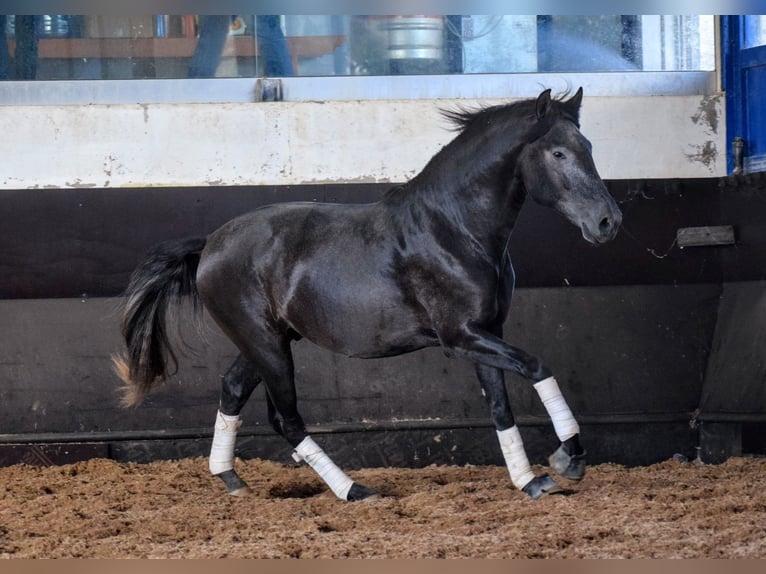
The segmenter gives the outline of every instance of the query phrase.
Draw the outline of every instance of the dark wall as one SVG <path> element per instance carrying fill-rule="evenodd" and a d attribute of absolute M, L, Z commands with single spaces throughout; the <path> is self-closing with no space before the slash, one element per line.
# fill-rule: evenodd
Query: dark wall
<path fill-rule="evenodd" d="M 703 414 L 716 413 L 720 420 L 749 420 L 766 422 L 766 346 L 766 290 L 763 282 L 725 283 L 721 296 L 715 334 L 700 400 L 700 409 Z"/>
<path fill-rule="evenodd" d="M 761 340 L 763 260 L 766 245 L 764 179 L 754 178 L 607 182 L 624 211 L 624 229 L 612 244 L 593 249 L 558 214 L 529 203 L 523 211 L 511 247 L 519 285 L 506 326 L 506 339 L 540 356 L 551 366 L 580 422 L 592 462 L 651 463 L 679 453 L 694 457 L 696 445 L 713 460 L 737 453 L 742 444 L 759 444 L 745 436 L 763 420 L 763 346 L 742 343 Z M 107 445 L 112 456 L 126 461 L 207 453 L 221 377 L 237 352 L 210 324 L 202 340 L 186 329 L 198 354 L 183 358 L 179 375 L 136 410 L 120 410 L 108 356 L 119 349 L 117 297 L 146 249 L 162 239 L 207 233 L 233 216 L 266 203 L 296 199 L 312 201 L 374 201 L 387 187 L 329 185 L 252 188 L 13 190 L 0 193 L 0 443 L 91 441 Z M 437 348 L 391 359 L 363 361 L 341 358 L 302 342 L 295 345 L 300 408 L 312 430 L 346 466 L 501 463 L 490 423 L 470 366 L 444 357 Z M 533 390 L 517 377 L 508 376 L 508 387 L 532 459 L 542 463 L 556 440 Z M 260 389 L 246 408 L 239 454 L 288 460 L 288 448 L 266 425 L 264 398 Z M 737 246 L 678 249 L 674 242 L 678 228 L 705 225 L 734 225 Z M 736 393 L 727 390 L 737 380 Z"/>
<path fill-rule="evenodd" d="M 506 327 L 506 339 L 540 356 L 553 369 L 584 431 L 591 460 L 640 464 L 668 458 L 676 452 L 693 453 L 695 436 L 689 429 L 689 416 L 698 406 L 701 381 L 713 335 L 720 286 L 709 284 L 681 286 L 644 286 L 519 288 Z M 0 405 L 0 442 L 83 440 L 108 440 L 122 456 L 151 456 L 146 441 L 173 438 L 168 448 L 180 448 L 176 440 L 210 435 L 222 376 L 237 354 L 235 350 L 209 321 L 200 337 L 186 320 L 182 331 L 194 351 L 182 357 L 179 373 L 137 409 L 121 409 L 118 404 L 118 380 L 111 370 L 110 355 L 121 348 L 115 298 L 57 299 L 0 301 L 0 314 L 7 326 L 0 331 Z M 403 440 L 413 441 L 398 454 L 408 465 L 452 462 L 461 464 L 500 456 L 494 441 L 479 440 L 477 448 L 467 429 L 491 429 L 487 409 L 470 365 L 447 358 L 436 348 L 387 359 L 365 360 L 340 357 L 302 341 L 293 345 L 301 412 L 313 431 L 342 434 L 365 463 L 392 459 L 376 450 L 381 439 L 369 440 L 388 431 L 389 449 Z M 534 389 L 523 379 L 509 374 L 506 386 L 526 439 L 540 444 L 529 453 L 542 462 L 555 445 L 555 438 Z M 287 444 L 272 440 L 262 388 L 257 390 L 243 412 L 243 432 L 258 437 L 248 442 L 251 456 L 288 458 Z M 657 425 L 671 433 L 631 445 L 620 441 L 617 432 L 629 434 Z M 207 445 L 190 441 L 201 449 L 203 455 Z"/>
<path fill-rule="evenodd" d="M 206 234 L 234 216 L 268 203 L 294 200 L 328 202 L 360 202 L 377 200 L 389 186 L 380 184 L 295 186 L 107 189 L 0 190 L 0 299 L 116 296 L 122 291 L 130 272 L 150 246 L 165 239 Z M 761 265 L 766 236 L 761 230 L 766 178 L 754 177 L 733 179 L 611 181 L 606 183 L 624 211 L 624 229 L 614 242 L 596 249 L 582 241 L 579 231 L 553 212 L 527 201 L 514 234 L 511 250 L 520 286 L 681 284 L 766 279 L 766 266 Z M 737 248 L 700 248 L 680 250 L 673 244 L 678 228 L 708 225 L 736 225 Z"/>

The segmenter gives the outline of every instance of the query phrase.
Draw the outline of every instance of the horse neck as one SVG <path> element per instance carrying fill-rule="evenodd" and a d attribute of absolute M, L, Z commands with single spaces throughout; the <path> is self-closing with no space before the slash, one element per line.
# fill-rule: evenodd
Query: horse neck
<path fill-rule="evenodd" d="M 410 182 L 425 202 L 443 218 L 466 230 L 488 251 L 501 257 L 525 199 L 526 193 L 517 168 L 517 162 L 525 141 L 519 136 L 509 141 L 508 131 L 498 127 L 489 131 L 479 138 L 463 132 L 436 155 L 419 175 Z"/>

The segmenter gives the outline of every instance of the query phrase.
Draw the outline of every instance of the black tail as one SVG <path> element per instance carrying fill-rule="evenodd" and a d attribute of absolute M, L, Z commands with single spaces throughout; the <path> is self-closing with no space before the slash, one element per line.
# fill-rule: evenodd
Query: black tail
<path fill-rule="evenodd" d="M 196 285 L 196 274 L 201 254 L 206 242 L 205 238 L 187 239 L 163 242 L 152 249 L 147 258 L 132 274 L 129 285 L 125 293 L 126 300 L 123 314 L 122 331 L 127 347 L 126 353 L 113 357 L 115 370 L 125 384 L 122 402 L 124 406 L 138 405 L 154 386 L 164 381 L 177 370 L 177 358 L 171 346 L 166 326 L 167 311 L 174 309 L 184 297 L 190 297 L 196 310 L 201 308 Z"/>

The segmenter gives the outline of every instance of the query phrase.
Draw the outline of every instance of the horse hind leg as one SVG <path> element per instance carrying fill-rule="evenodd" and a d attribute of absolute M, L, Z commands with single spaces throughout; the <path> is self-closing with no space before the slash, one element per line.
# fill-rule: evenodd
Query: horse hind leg
<path fill-rule="evenodd" d="M 242 422 L 240 416 L 240 412 L 261 380 L 257 373 L 253 364 L 240 355 L 235 361 L 223 377 L 221 394 L 219 407 L 214 428 L 214 434 L 209 459 L 209 467 L 211 474 L 221 479 L 230 495 L 243 496 L 251 493 L 250 489 L 247 484 L 238 474 L 234 468 L 234 454 L 237 434 Z"/>
<path fill-rule="evenodd" d="M 288 348 L 289 364 L 289 375 L 285 378 L 277 379 L 279 385 L 267 385 L 268 395 L 273 411 L 270 415 L 272 425 L 294 448 L 292 455 L 295 462 L 304 462 L 310 466 L 340 500 L 355 501 L 374 498 L 378 496 L 373 490 L 354 481 L 341 470 L 306 431 L 302 418 L 298 413 L 292 365 L 292 359 Z"/>
<path fill-rule="evenodd" d="M 339 499 L 347 501 L 357 501 L 367 499 L 376 499 L 380 496 L 373 490 L 354 481 L 343 472 L 331 459 L 313 440 L 311 436 L 308 435 L 296 446 L 292 456 L 296 462 L 306 462 L 322 479 Z"/>
<path fill-rule="evenodd" d="M 276 431 L 284 437 L 293 448 L 293 458 L 298 462 L 306 462 L 320 477 L 340 500 L 354 501 L 371 498 L 377 496 L 374 491 L 354 481 L 343 472 L 306 432 L 305 425 L 297 409 L 297 398 L 294 379 L 294 368 L 289 339 L 261 334 L 250 338 L 247 347 L 251 363 L 257 366 L 258 372 L 265 382 L 269 407 L 269 419 Z"/>

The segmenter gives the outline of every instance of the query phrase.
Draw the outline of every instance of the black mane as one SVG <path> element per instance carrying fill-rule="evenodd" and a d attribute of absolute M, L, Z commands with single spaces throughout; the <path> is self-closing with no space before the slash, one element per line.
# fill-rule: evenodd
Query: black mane
<path fill-rule="evenodd" d="M 509 103 L 489 106 L 483 106 L 471 108 L 459 105 L 451 109 L 444 108 L 440 109 L 440 114 L 453 125 L 452 129 L 456 131 L 463 131 L 472 125 L 487 125 L 512 113 L 520 117 L 535 113 L 535 105 L 537 98 L 530 98 Z M 579 127 L 579 107 L 569 106 L 565 100 L 570 95 L 568 91 L 551 100 L 554 109 L 572 121 Z"/>
<path fill-rule="evenodd" d="M 507 161 L 510 150 L 518 149 L 526 143 L 533 141 L 545 134 L 556 121 L 572 121 L 579 129 L 579 112 L 582 92 L 578 91 L 576 98 L 566 99 L 570 92 L 549 99 L 543 98 L 548 89 L 538 97 L 517 100 L 510 103 L 472 108 L 459 105 L 449 108 L 439 108 L 440 114 L 453 125 L 453 130 L 460 133 L 431 158 L 418 174 L 405 184 L 397 185 L 387 190 L 384 196 L 386 200 L 391 201 L 412 195 L 413 191 L 438 189 L 441 193 L 459 187 L 457 180 L 465 176 L 469 171 L 475 175 L 483 170 L 488 170 L 499 161 Z M 471 154 L 472 161 L 468 170 L 463 167 L 466 153 Z M 477 154 L 476 145 L 482 145 L 483 153 Z M 482 143 L 492 139 L 494 145 L 487 146 Z"/>

